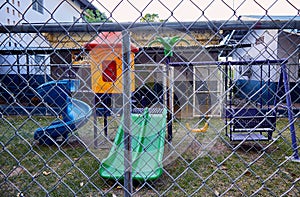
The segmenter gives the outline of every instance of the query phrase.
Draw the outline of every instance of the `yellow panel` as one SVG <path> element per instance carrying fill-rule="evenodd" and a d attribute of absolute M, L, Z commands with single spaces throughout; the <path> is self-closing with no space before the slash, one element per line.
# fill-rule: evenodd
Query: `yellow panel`
<path fill-rule="evenodd" d="M 90 52 L 91 60 L 91 67 L 92 81 L 91 79 L 92 85 L 92 90 L 96 93 L 122 93 L 123 91 L 122 67 L 122 61 L 121 50 L 117 48 L 112 53 L 110 49 L 100 48 L 95 48 Z M 107 82 L 103 81 L 102 76 L 102 62 L 104 61 L 107 60 L 116 61 L 117 71 L 117 77 L 116 81 L 112 82 Z M 135 84 L 134 73 L 132 72 L 131 75 L 131 91 L 135 91 Z M 134 68 L 134 63 L 132 60 L 131 67 L 131 68 L 133 72 Z M 131 58 L 133 61 L 134 57 L 134 53 L 131 53 Z"/>

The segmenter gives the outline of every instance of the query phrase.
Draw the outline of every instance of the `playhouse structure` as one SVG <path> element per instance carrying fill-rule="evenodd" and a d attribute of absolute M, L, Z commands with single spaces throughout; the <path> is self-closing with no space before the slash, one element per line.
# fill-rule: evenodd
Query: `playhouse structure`
<path fill-rule="evenodd" d="M 91 61 L 90 62 L 92 79 L 91 80 L 91 86 L 94 93 L 109 94 L 113 94 L 122 93 L 123 89 L 122 86 L 122 34 L 119 32 L 103 32 L 98 35 L 95 40 L 88 43 L 84 46 L 89 52 L 90 57 Z M 134 53 L 138 52 L 138 48 L 131 44 L 131 60 L 135 59 L 134 58 Z M 131 77 L 132 81 L 131 86 L 131 91 L 135 90 L 134 75 L 132 71 Z M 134 61 L 131 61 L 131 69 L 134 70 Z"/>

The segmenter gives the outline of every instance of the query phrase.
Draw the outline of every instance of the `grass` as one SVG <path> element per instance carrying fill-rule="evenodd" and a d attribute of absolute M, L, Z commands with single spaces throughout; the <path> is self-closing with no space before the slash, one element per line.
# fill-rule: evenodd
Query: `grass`
<path fill-rule="evenodd" d="M 300 190 L 299 175 L 299 164 L 287 160 L 286 156 L 292 156 L 291 143 L 288 129 L 281 133 L 288 123 L 287 119 L 281 117 L 277 122 L 277 130 L 273 137 L 277 137 L 277 141 L 259 143 L 251 142 L 241 144 L 229 142 L 221 129 L 223 125 L 222 120 L 213 118 L 210 122 L 210 130 L 206 133 L 192 134 L 184 129 L 184 124 L 174 123 L 174 139 L 172 144 L 180 154 L 173 157 L 169 162 L 165 162 L 163 176 L 156 181 L 134 184 L 135 196 L 155 196 L 159 195 L 168 196 L 185 196 L 189 195 L 200 196 L 247 196 L 254 195 L 263 196 L 278 195 L 297 196 Z M 44 196 L 48 194 L 52 196 L 103 196 L 123 195 L 122 182 L 101 179 L 98 173 L 101 160 L 91 149 L 75 141 L 59 146 L 38 145 L 33 139 L 34 130 L 40 126 L 47 125 L 56 118 L 50 117 L 36 117 L 10 116 L 0 119 L 0 141 L 2 148 L 0 152 L 0 192 L 2 196 L 17 196 L 21 193 L 25 196 Z M 299 121 L 295 125 L 299 137 Z M 104 158 L 109 148 L 100 154 Z M 112 123 L 112 128 L 117 127 L 118 123 Z M 103 120 L 99 118 L 99 128 Z M 183 138 L 188 140 L 186 144 Z"/>

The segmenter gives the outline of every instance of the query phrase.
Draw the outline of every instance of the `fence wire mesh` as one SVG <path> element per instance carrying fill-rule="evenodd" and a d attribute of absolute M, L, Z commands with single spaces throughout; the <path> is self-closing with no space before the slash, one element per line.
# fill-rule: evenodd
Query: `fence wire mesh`
<path fill-rule="evenodd" d="M 203 1 L 143 1 L 57 0 L 51 1 L 34 0 L 0 0 L 1 21 L 0 32 L 0 111 L 0 190 L 1 196 L 244 196 L 298 196 L 300 191 L 299 178 L 299 160 L 298 150 L 300 126 L 299 116 L 300 102 L 300 50 L 300 22 L 298 1 L 221 1 L 217 0 Z"/>

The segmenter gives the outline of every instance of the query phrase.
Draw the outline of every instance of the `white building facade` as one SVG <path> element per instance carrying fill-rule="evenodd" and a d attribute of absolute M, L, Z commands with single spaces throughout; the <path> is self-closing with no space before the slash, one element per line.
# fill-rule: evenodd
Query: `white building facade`
<path fill-rule="evenodd" d="M 299 85 L 296 84 L 299 79 L 300 68 L 299 65 L 300 53 L 296 51 L 300 43 L 300 34 L 295 30 L 284 29 L 286 30 L 266 29 L 268 30 L 252 30 L 247 32 L 239 42 L 242 44 L 250 44 L 251 47 L 236 49 L 232 56 L 233 60 L 238 61 L 268 60 L 284 59 L 289 60 L 287 64 L 290 84 L 292 91 L 291 93 L 293 101 L 300 102 L 299 95 Z M 234 70 L 236 84 L 242 92 L 243 97 L 248 97 L 257 98 L 252 94 L 257 94 L 257 97 L 262 96 L 266 101 L 270 100 L 273 104 L 273 99 L 266 93 L 275 94 L 277 87 L 276 85 L 279 79 L 280 65 L 247 65 L 249 66 L 242 65 L 240 66 L 236 66 Z M 282 20 L 289 19 L 288 16 L 284 17 L 276 17 L 275 15 L 274 20 Z M 260 87 L 266 83 L 270 90 Z M 253 20 L 260 18 L 258 17 L 252 17 Z M 265 92 L 259 94 L 258 91 Z"/>
<path fill-rule="evenodd" d="M 96 8 L 86 0 L 12 0 L 0 0 L 0 21 L 1 25 L 10 25 L 33 24 L 58 24 L 66 22 L 83 22 L 83 14 L 85 9 L 90 9 L 95 10 Z M 36 75 L 41 74 L 50 73 L 50 68 L 43 69 L 39 66 L 27 67 L 29 66 L 21 66 L 27 64 L 44 64 L 42 65 L 49 64 L 49 60 L 48 55 L 43 55 L 39 54 L 35 55 L 0 55 L 0 74 L 32 74 Z M 50 43 L 45 38 L 42 34 L 36 33 L 20 33 L 18 34 L 0 34 L 1 50 L 20 50 L 28 48 L 47 48 L 51 47 Z"/>

